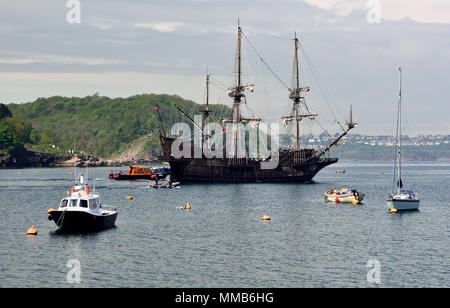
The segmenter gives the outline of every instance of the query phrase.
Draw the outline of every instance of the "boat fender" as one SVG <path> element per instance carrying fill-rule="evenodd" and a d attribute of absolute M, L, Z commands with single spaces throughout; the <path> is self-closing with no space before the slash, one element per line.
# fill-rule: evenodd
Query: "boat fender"
<path fill-rule="evenodd" d="M 75 191 L 75 186 L 73 186 L 71 190 L 72 193 L 75 193 L 76 189 Z"/>
<path fill-rule="evenodd" d="M 336 196 L 335 203 L 340 203 L 339 197 L 338 199 Z"/>
<path fill-rule="evenodd" d="M 85 191 L 88 196 L 90 194 L 90 190 L 88 186 L 86 184 L 85 189 Z"/>
<path fill-rule="evenodd" d="M 48 209 L 48 220 L 51 220 L 49 221 L 53 220 L 53 217 L 51 213 L 55 210 L 53 208 L 49 208 L 51 209 Z"/>

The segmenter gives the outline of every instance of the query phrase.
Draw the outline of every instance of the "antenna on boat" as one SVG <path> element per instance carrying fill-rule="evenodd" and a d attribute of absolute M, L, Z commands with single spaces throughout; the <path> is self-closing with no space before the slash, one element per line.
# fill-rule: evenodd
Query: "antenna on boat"
<path fill-rule="evenodd" d="M 85 174 L 86 178 L 85 182 L 86 186 L 88 183 L 89 175 L 88 171 L 89 173 L 88 168 L 88 162 L 86 162 L 86 176 Z"/>
<path fill-rule="evenodd" d="M 104 180 L 100 178 L 96 178 L 94 179 L 93 190 L 93 194 L 97 193 L 96 192 L 96 181 L 102 181 Z"/>
<path fill-rule="evenodd" d="M 74 164 L 74 169 L 75 183 L 76 185 L 77 179 L 77 164 L 75 159 Z M 74 141 L 73 154 L 75 158 L 76 153 L 75 155 L 76 140 L 76 136 L 74 139 Z"/>

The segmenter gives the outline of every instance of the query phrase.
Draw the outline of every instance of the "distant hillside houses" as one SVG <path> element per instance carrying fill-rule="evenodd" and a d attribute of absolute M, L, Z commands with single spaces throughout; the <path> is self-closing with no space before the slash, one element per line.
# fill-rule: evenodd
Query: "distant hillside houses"
<path fill-rule="evenodd" d="M 414 137 L 410 137 L 406 135 L 402 135 L 402 144 L 408 146 L 437 146 L 450 143 L 450 135 L 421 135 Z M 376 136 L 354 135 L 348 135 L 347 142 L 369 145 L 376 146 L 394 146 L 396 142 L 394 136 Z"/>
<path fill-rule="evenodd" d="M 380 136 L 374 136 L 355 134 L 350 134 L 342 138 L 340 144 L 361 144 L 373 146 L 383 146 L 390 147 L 395 145 L 395 136 L 382 135 Z M 414 137 L 410 137 L 406 135 L 402 135 L 402 144 L 406 146 L 435 146 L 446 145 L 450 143 L 450 135 L 421 135 Z M 324 132 L 320 136 L 315 136 L 311 134 L 301 136 L 301 145 L 316 148 L 328 144 L 332 138 Z M 287 135 L 281 135 L 282 144 L 294 144 L 294 137 Z M 333 138 L 339 136 L 337 133 Z"/>

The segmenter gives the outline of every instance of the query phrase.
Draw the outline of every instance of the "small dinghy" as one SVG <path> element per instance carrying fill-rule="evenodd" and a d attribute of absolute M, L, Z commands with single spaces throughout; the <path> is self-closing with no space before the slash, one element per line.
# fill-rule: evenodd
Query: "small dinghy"
<path fill-rule="evenodd" d="M 149 188 L 153 188 L 157 189 L 162 188 L 170 188 L 168 189 L 175 188 L 179 188 L 180 186 L 180 182 L 170 182 L 166 183 L 162 183 L 158 184 L 158 183 L 151 184 L 150 183 Z"/>
<path fill-rule="evenodd" d="M 66 197 L 62 199 L 57 210 L 51 209 L 48 210 L 48 219 L 54 221 L 59 228 L 59 231 L 72 233 L 73 232 L 94 232 L 114 227 L 118 212 L 116 209 L 101 204 L 99 194 L 95 193 L 95 183 L 94 186 L 94 192 L 91 193 L 83 174 L 81 174 L 76 184 L 72 188 L 71 192 Z"/>
<path fill-rule="evenodd" d="M 326 192 L 325 193 L 325 201 L 328 202 L 345 203 L 360 204 L 363 200 L 365 195 L 358 192 L 358 191 L 351 189 L 343 188 L 339 190 L 333 189 L 332 189 Z"/>

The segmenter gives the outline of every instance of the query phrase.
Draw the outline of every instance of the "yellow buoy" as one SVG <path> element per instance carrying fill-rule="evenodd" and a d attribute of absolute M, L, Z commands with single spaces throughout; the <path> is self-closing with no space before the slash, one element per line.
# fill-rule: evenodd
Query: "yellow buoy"
<path fill-rule="evenodd" d="M 184 209 L 188 210 L 192 208 L 191 207 L 189 203 L 187 203 L 184 207 Z"/>
<path fill-rule="evenodd" d="M 131 196 L 127 196 L 126 199 L 128 200 L 132 200 L 134 198 Z"/>
<path fill-rule="evenodd" d="M 267 221 L 271 220 L 270 216 L 268 215 L 264 215 L 262 218 L 262 220 Z"/>
<path fill-rule="evenodd" d="M 36 226 L 30 226 L 32 227 L 28 229 L 26 233 L 28 235 L 37 235 L 37 231 L 35 227 Z"/>
<path fill-rule="evenodd" d="M 391 210 L 390 208 L 390 213 L 397 213 L 397 209 L 393 208 Z"/>
<path fill-rule="evenodd" d="M 49 214 L 53 211 L 55 211 L 55 209 L 51 208 L 49 209 L 48 210 L 48 214 Z"/>

